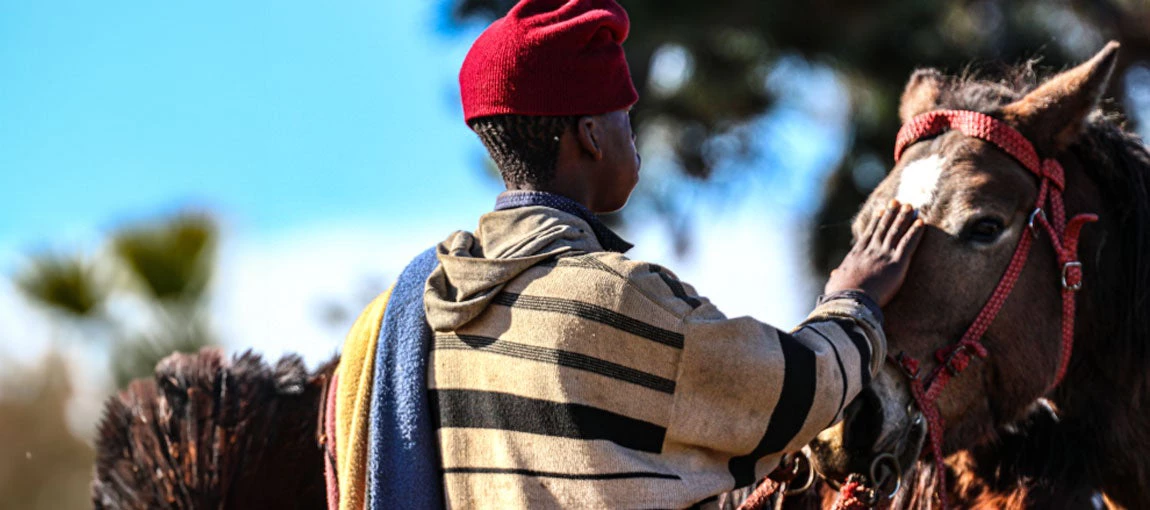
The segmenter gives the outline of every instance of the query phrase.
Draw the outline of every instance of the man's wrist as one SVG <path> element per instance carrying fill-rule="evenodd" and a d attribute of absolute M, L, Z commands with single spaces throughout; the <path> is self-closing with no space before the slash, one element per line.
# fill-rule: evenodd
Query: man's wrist
<path fill-rule="evenodd" d="M 884 319 L 881 308 L 876 300 L 866 292 L 860 289 L 848 289 L 830 292 L 819 296 L 815 305 L 821 305 L 827 302 L 837 299 L 850 299 L 860 303 L 868 309 L 879 323 L 883 323 Z"/>

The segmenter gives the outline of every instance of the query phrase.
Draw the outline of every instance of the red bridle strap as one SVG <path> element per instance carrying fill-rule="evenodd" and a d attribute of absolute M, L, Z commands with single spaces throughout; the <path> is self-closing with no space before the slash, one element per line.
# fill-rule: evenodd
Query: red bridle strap
<path fill-rule="evenodd" d="M 1050 179 L 1060 192 L 1064 189 L 1065 183 L 1061 165 L 1052 159 L 1053 165 L 1047 165 L 1039 157 L 1033 145 L 1018 131 L 1001 121 L 983 113 L 961 110 L 939 110 L 916 116 L 902 126 L 897 136 L 894 156 L 897 163 L 905 149 L 915 142 L 927 137 L 935 136 L 949 130 L 959 131 L 967 136 L 990 142 L 1015 159 L 1025 168 L 1040 178 Z"/>
<path fill-rule="evenodd" d="M 1055 158 L 1041 160 L 1033 145 L 1019 132 L 1004 122 L 979 112 L 955 110 L 940 110 L 916 116 L 900 129 L 895 146 L 896 163 L 907 148 L 915 142 L 952 130 L 989 142 L 1011 156 L 1039 179 L 1039 191 L 1030 225 L 1031 233 L 1023 232 L 1004 274 L 987 302 L 960 340 L 935 352 L 937 364 L 925 378 L 921 377 L 919 361 L 903 353 L 892 359 L 908 374 L 913 397 L 927 422 L 930 448 L 934 458 L 940 502 L 944 509 L 948 506 L 942 450 L 943 424 L 936 401 L 947 383 L 966 368 L 974 355 L 985 358 L 989 351 L 981 344 L 981 339 L 1010 295 L 1027 261 L 1033 239 L 1037 237 L 1039 227 L 1046 231 L 1059 261 L 1062 281 L 1062 333 L 1060 362 L 1047 392 L 1058 385 L 1064 376 L 1072 353 L 1075 307 L 1075 292 L 1081 288 L 1082 272 L 1077 257 L 1078 236 L 1083 226 L 1098 219 L 1095 214 L 1080 214 L 1067 223 L 1062 196 L 1065 185 L 1063 168 Z M 1046 217 L 1044 209 L 1053 212 L 1053 224 Z"/>

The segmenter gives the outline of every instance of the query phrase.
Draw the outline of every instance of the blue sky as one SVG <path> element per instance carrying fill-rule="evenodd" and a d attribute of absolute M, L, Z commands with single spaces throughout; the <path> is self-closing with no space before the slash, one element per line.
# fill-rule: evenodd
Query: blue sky
<path fill-rule="evenodd" d="M 411 256 L 457 229 L 471 229 L 502 187 L 484 171 L 484 149 L 462 121 L 456 77 L 465 52 L 482 27 L 448 27 L 444 0 L 315 2 L 248 0 L 242 2 L 0 1 L 0 353 L 31 359 L 59 336 L 98 380 L 101 356 L 82 346 L 90 330 L 66 328 L 22 299 L 9 278 L 30 254 L 45 249 L 98 257 L 105 234 L 117 226 L 191 207 L 206 209 L 222 220 L 223 237 L 212 301 L 214 327 L 230 349 L 253 348 L 270 356 L 299 351 L 313 364 L 337 351 L 347 325 L 323 325 L 316 310 L 325 302 L 338 302 L 355 311 L 365 304 L 364 282 L 390 282 Z M 630 256 L 667 265 L 732 315 L 748 314 L 789 328 L 811 308 L 802 251 L 806 215 L 847 141 L 848 97 L 830 71 L 785 58 L 766 85 L 782 92 L 779 104 L 752 127 L 762 140 L 761 157 L 718 171 L 714 192 L 674 177 L 657 139 L 644 142 L 644 186 L 678 185 L 679 201 L 692 209 L 697 251 L 685 259 L 675 256 L 668 232 L 638 206 L 623 233 L 639 245 Z M 122 295 L 107 310 L 129 326 L 146 330 L 141 305 Z"/>
<path fill-rule="evenodd" d="M 473 34 L 435 31 L 443 22 L 432 2 L 301 2 L 297 1 L 105 2 L 70 1 L 20 2 L 0 0 L 0 221 L 0 246 L 31 248 L 97 232 L 126 219 L 149 216 L 184 206 L 209 207 L 244 229 L 267 232 L 319 218 L 380 217 L 466 213 L 488 207 L 494 184 L 481 173 L 481 148 L 460 119 L 455 74 Z M 453 205 L 445 208 L 425 207 L 431 201 Z"/>

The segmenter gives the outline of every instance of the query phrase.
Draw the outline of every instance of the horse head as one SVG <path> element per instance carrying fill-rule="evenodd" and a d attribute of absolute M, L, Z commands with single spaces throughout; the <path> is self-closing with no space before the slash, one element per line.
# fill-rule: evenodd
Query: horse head
<path fill-rule="evenodd" d="M 910 468 L 935 439 L 941 455 L 992 442 L 1000 431 L 1025 418 L 1053 390 L 1071 357 L 1063 341 L 1064 274 L 1072 275 L 1067 292 L 1076 291 L 1077 277 L 1084 276 L 1088 287 L 1093 276 L 1105 271 L 1101 247 L 1104 232 L 1121 228 L 1109 214 L 1104 194 L 1074 150 L 1115 66 L 1118 44 L 1111 43 L 1093 58 L 1032 88 L 948 76 L 930 69 L 914 72 L 903 93 L 899 114 L 905 125 L 920 128 L 918 133 L 902 134 L 897 163 L 868 199 L 852 224 L 855 235 L 893 199 L 915 206 L 928 227 L 901 291 L 885 309 L 888 350 L 893 356 L 870 385 L 844 412 L 844 418 L 811 444 L 815 466 L 824 477 L 842 482 L 849 473 L 871 473 L 877 457 L 894 458 L 902 469 Z M 1101 222 L 1084 230 L 1079 257 L 1069 260 L 1062 249 L 1077 214 L 1100 212 Z M 1026 162 L 997 135 L 977 135 L 978 129 L 1018 133 L 1038 160 Z M 939 373 L 946 384 L 926 405 L 913 394 L 927 390 Z M 1077 315 L 1091 314 L 1089 299 L 1083 299 Z M 1014 262 L 1023 243 L 1032 243 L 1021 262 Z M 1012 288 L 1000 288 L 1012 270 L 1015 274 Z M 931 128 L 937 121 L 951 123 L 949 129 Z M 989 317 L 983 310 L 997 300 Z M 937 410 L 933 420 L 925 406 Z M 975 127 L 957 129 L 963 121 Z"/>

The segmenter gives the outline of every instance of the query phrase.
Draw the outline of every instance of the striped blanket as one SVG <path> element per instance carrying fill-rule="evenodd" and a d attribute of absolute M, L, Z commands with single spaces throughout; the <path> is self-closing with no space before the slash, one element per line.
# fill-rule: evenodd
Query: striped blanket
<path fill-rule="evenodd" d="M 875 313 L 854 298 L 831 299 L 818 307 L 807 322 L 792 332 L 781 331 L 748 317 L 729 318 L 665 268 L 604 250 L 585 219 L 550 207 L 528 206 L 485 214 L 475 233 L 458 232 L 436 248 L 440 264 L 431 275 L 424 300 L 435 338 L 428 378 L 439 437 L 446 503 L 459 508 L 621 507 L 682 508 L 755 481 L 775 468 L 783 452 L 795 451 L 836 420 L 884 359 L 885 342 Z"/>
<path fill-rule="evenodd" d="M 405 382 L 415 383 L 428 399 L 428 429 L 434 432 L 436 483 L 404 487 L 408 491 L 437 491 L 442 503 L 454 508 L 642 507 L 679 508 L 713 500 L 720 493 L 750 484 L 776 467 L 783 453 L 797 450 L 835 420 L 883 362 L 886 348 L 878 314 L 856 296 L 844 295 L 824 301 L 796 330 L 782 331 L 748 317 L 730 318 L 665 268 L 604 250 L 595 225 L 580 213 L 531 204 L 485 214 L 475 232 L 457 232 L 435 248 L 435 263 L 421 295 L 431 343 L 425 372 L 407 365 Z M 336 417 L 339 508 L 375 508 L 414 501 L 407 492 L 372 492 L 374 467 L 367 466 L 376 442 L 389 439 L 373 427 L 379 407 L 364 401 L 384 403 L 376 379 L 399 373 L 379 350 L 389 341 L 385 332 L 390 308 L 386 294 L 369 306 L 349 336 L 339 374 Z"/>

